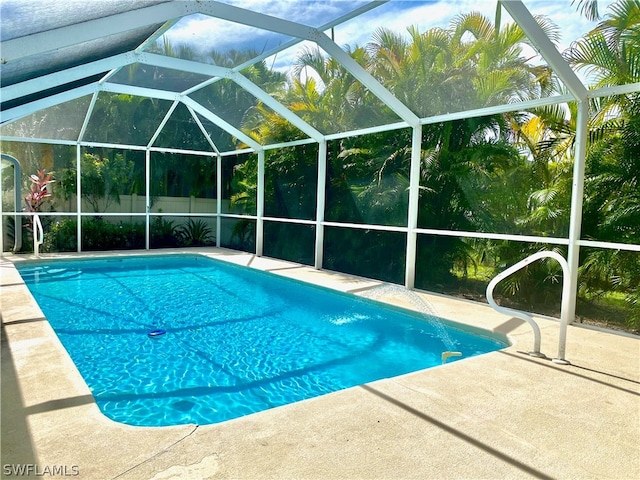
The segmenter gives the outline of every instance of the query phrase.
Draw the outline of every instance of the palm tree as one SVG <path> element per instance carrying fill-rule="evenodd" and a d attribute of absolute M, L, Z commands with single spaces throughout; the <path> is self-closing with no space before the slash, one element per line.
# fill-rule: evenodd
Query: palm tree
<path fill-rule="evenodd" d="M 455 18 L 448 29 L 434 28 L 422 33 L 412 26 L 408 30 L 408 38 L 386 29 L 376 31 L 368 49 L 373 59 L 371 70 L 393 93 L 419 115 L 423 116 L 528 100 L 551 94 L 556 85 L 551 70 L 545 66 L 533 66 L 523 54 L 523 45 L 528 44 L 528 39 L 517 25 L 509 24 L 500 29 L 481 13 L 473 12 Z M 529 178 L 523 174 L 524 164 L 518 152 L 510 143 L 513 137 L 511 127 L 520 113 L 454 121 L 424 126 L 419 216 L 419 226 L 449 230 L 504 231 L 517 234 L 519 226 L 513 223 L 527 211 L 522 193 L 527 191 Z M 450 271 L 455 263 L 465 268 L 472 260 L 470 244 L 456 238 L 421 236 L 419 242 L 419 281 L 432 288 L 435 283 L 443 284 L 452 279 Z M 557 27 L 541 17 L 539 22 L 552 38 L 557 38 Z M 520 183 L 514 190 L 514 180 Z"/>
<path fill-rule="evenodd" d="M 635 94 L 627 99 L 624 111 L 625 117 L 618 132 L 594 143 L 588 152 L 587 161 L 588 174 L 585 180 L 585 192 L 583 232 L 584 238 L 625 243 L 640 244 L 640 94 Z M 640 330 L 640 258 L 637 253 L 617 250 L 602 251 L 594 249 L 584 253 L 580 274 L 581 289 L 585 294 L 600 295 L 608 291 L 621 292 L 631 309 L 627 321 L 630 327 Z"/>
<path fill-rule="evenodd" d="M 555 87 L 555 80 L 549 67 L 530 64 L 528 59 L 523 54 L 523 46 L 531 44 L 520 27 L 515 24 L 507 24 L 501 29 L 495 27 L 487 17 L 476 11 L 453 18 L 449 29 L 434 28 L 422 33 L 415 27 L 408 27 L 408 39 L 385 28 L 377 29 L 367 47 L 373 59 L 372 73 L 379 79 L 402 101 L 422 117 L 528 100 L 550 94 Z M 537 21 L 552 40 L 558 40 L 558 28 L 542 16 Z"/>
<path fill-rule="evenodd" d="M 640 16 L 640 0 L 620 0 L 610 5 L 603 20 L 591 31 L 581 39 L 576 42 L 563 54 L 573 67 L 586 73 L 594 78 L 594 87 L 598 88 L 636 83 L 640 81 Z M 628 97 L 624 95 L 617 95 L 600 99 L 601 100 L 593 105 L 597 108 L 595 117 L 598 121 L 603 122 L 612 117 L 619 117 L 620 109 L 624 110 Z"/>
<path fill-rule="evenodd" d="M 591 131 L 586 165 L 585 194 L 582 234 L 584 238 L 626 243 L 640 243 L 640 141 L 638 134 L 640 127 L 640 95 L 636 93 L 598 98 L 592 102 L 594 127 Z M 609 6 L 605 14 L 596 27 L 565 52 L 565 56 L 574 67 L 591 75 L 595 81 L 595 87 L 606 87 L 640 82 L 640 0 L 620 0 Z M 582 253 L 580 273 L 580 288 L 584 296 L 599 296 L 609 292 L 621 292 L 631 308 L 626 323 L 631 328 L 640 329 L 640 262 L 637 253 L 613 250 L 588 249 Z M 584 1 L 579 4 L 585 7 L 592 2 Z"/>

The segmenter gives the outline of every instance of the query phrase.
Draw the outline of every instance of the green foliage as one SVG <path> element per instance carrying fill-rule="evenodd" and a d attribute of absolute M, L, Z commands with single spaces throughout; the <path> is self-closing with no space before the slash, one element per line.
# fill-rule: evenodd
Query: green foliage
<path fill-rule="evenodd" d="M 91 207 L 93 211 L 97 213 L 106 211 L 111 203 L 119 203 L 121 194 L 132 194 L 135 182 L 134 170 L 135 166 L 133 160 L 127 160 L 123 154 L 117 154 L 112 158 L 104 157 L 94 154 L 85 153 L 81 160 L 81 188 L 82 197 Z M 76 184 L 77 174 L 75 168 L 69 168 L 62 171 L 60 177 L 60 192 L 63 198 L 68 199 L 76 194 Z"/>
<path fill-rule="evenodd" d="M 325 268 L 395 283 L 402 283 L 404 279 L 406 234 L 398 232 L 388 232 L 373 230 L 326 227 L 323 264 Z"/>
<path fill-rule="evenodd" d="M 61 218 L 55 220 L 44 233 L 43 243 L 40 249 L 44 252 L 70 252 L 77 251 L 77 222 L 75 218 Z"/>
<path fill-rule="evenodd" d="M 3 234 L 4 236 L 3 241 L 5 252 L 9 249 L 13 249 L 15 244 L 15 231 L 16 221 L 13 217 L 7 216 L 2 216 L 3 226 Z"/>
<path fill-rule="evenodd" d="M 151 183 L 151 198 L 162 196 L 186 197 L 191 196 L 202 198 L 216 198 L 216 175 L 215 160 L 211 158 L 169 153 L 152 152 Z"/>
<path fill-rule="evenodd" d="M 314 219 L 316 211 L 317 160 L 318 150 L 317 145 L 303 145 L 294 147 L 281 149 L 268 152 L 265 162 L 265 216 L 306 219 Z"/>
<path fill-rule="evenodd" d="M 150 231 L 150 244 L 151 248 L 158 248 L 177 247 L 180 243 L 179 233 L 180 231 L 173 221 L 167 220 L 163 217 L 160 216 L 155 218 L 151 224 Z"/>
<path fill-rule="evenodd" d="M 427 229 L 566 237 L 569 226 L 578 105 L 571 103 L 500 114 L 422 125 L 417 227 Z M 495 21 L 477 11 L 456 16 L 448 27 L 421 31 L 411 26 L 405 36 L 384 28 L 376 31 L 368 45 L 348 47 L 346 53 L 420 117 L 521 102 L 565 92 L 548 66 L 533 63 L 527 54 L 531 42 L 517 24 Z M 591 100 L 582 238 L 640 245 L 640 101 L 637 94 L 620 94 Z M 325 219 L 331 221 L 407 227 L 412 129 L 402 129 L 328 141 Z M 302 50 L 291 77 L 269 70 L 263 62 L 254 63 L 240 72 L 309 124 L 324 134 L 398 121 L 398 115 L 385 106 L 341 64 L 318 49 Z M 574 67 L 593 76 L 602 87 L 640 82 L 640 1 L 622 0 L 612 3 L 599 25 L 563 54 Z M 416 285 L 431 290 L 452 291 L 458 282 L 454 273 L 466 275 L 478 268 L 495 273 L 548 245 L 419 234 Z M 404 282 L 406 233 L 326 227 L 324 267 L 399 283 Z M 265 163 L 265 216 L 309 220 L 316 218 L 317 145 L 301 145 L 267 151 Z M 221 79 L 190 95 L 262 144 L 299 140 L 308 136 L 229 79 Z M 640 261 L 637 252 L 581 248 L 580 289 L 585 298 L 605 297 L 613 292 L 628 303 L 630 329 L 640 326 Z M 101 120 L 91 122 L 86 136 L 114 140 L 116 134 L 129 135 L 136 145 L 146 145 L 168 105 L 128 95 L 101 94 L 95 108 Z M 152 198 L 163 195 L 215 197 L 217 181 L 212 159 L 157 152 L 152 153 Z M 133 161 L 123 153 L 107 158 L 94 152 L 82 155 L 82 197 L 96 213 L 136 189 Z M 532 310 L 558 305 L 562 271 L 554 261 L 540 261 L 520 271 L 501 284 L 503 299 Z M 257 215 L 258 155 L 239 154 L 222 158 L 222 199 L 230 201 L 230 213 Z M 313 227 L 266 222 L 265 253 L 312 264 L 315 232 Z M 133 248 L 144 244 L 144 232 L 136 224 L 112 224 L 97 217 L 83 224 L 83 249 Z M 204 220 L 191 218 L 182 226 L 158 216 L 151 227 L 151 246 L 212 245 L 215 234 Z M 188 109 L 178 107 L 156 141 L 157 146 L 211 149 Z M 196 52 L 165 42 L 160 52 L 231 67 L 242 65 L 254 52 Z M 226 246 L 247 250 L 255 248 L 256 221 L 245 219 L 223 219 Z M 45 236 L 46 249 L 75 250 L 75 219 L 54 223 Z M 163 72 L 163 78 L 155 67 L 135 65 L 128 70 L 135 85 L 154 80 L 175 86 L 186 79 L 178 72 Z M 62 169 L 57 190 L 67 199 L 76 193 L 76 171 Z M 572 5 L 591 19 L 599 18 L 596 1 L 572 0 Z M 558 42 L 559 29 L 545 17 L 535 19 L 553 42 Z M 214 140 L 221 150 L 244 147 L 237 139 L 225 134 Z M 121 133 L 116 118 L 134 118 L 139 131 Z"/>
<path fill-rule="evenodd" d="M 142 249 L 145 245 L 145 224 L 124 222 L 114 223 L 106 221 L 101 217 L 94 217 L 89 219 L 85 219 L 82 224 L 82 248 L 86 251 L 97 251 L 127 249 Z M 45 229 L 43 251 L 54 252 L 74 251 L 78 248 L 76 242 L 77 236 L 77 223 L 75 218 L 63 218 L 53 223 L 50 227 Z"/>
<path fill-rule="evenodd" d="M 215 237 L 211 229 L 204 220 L 190 218 L 186 224 L 177 228 L 176 227 L 176 232 L 181 241 L 184 246 L 203 246 L 215 244 Z"/>
<path fill-rule="evenodd" d="M 233 212 L 241 213 L 251 215 L 255 215 L 257 210 L 257 155 L 251 155 L 247 156 L 239 156 L 234 159 L 226 159 L 223 163 L 223 178 L 228 178 L 227 193 L 230 202 L 230 207 Z"/>
<path fill-rule="evenodd" d="M 264 254 L 271 257 L 277 258 L 314 266 L 315 228 L 309 225 L 293 224 L 269 221 L 264 223 Z"/>
<path fill-rule="evenodd" d="M 587 158 L 587 178 L 585 185 L 583 236 L 597 240 L 636 244 L 640 243 L 640 96 L 636 94 L 628 98 L 625 102 L 623 122 L 618 132 L 603 139 L 592 145 Z M 636 252 L 629 252 L 618 250 L 588 250 L 583 253 L 582 265 L 580 269 L 580 286 L 583 292 L 594 294 L 610 291 L 619 292 L 624 295 L 630 310 L 627 323 L 631 328 L 640 329 L 640 255 Z"/>
<path fill-rule="evenodd" d="M 330 144 L 328 172 L 327 207 L 326 220 L 360 223 L 381 224 L 400 226 L 405 225 L 407 220 L 410 158 L 410 146 L 411 137 L 409 129 L 363 136 Z"/>
<path fill-rule="evenodd" d="M 100 217 L 95 217 L 83 221 L 82 228 L 82 244 L 83 250 L 90 250 L 135 249 L 141 249 L 145 247 L 145 228 L 143 223 L 128 223 L 126 222 L 112 223 L 106 221 Z"/>
<path fill-rule="evenodd" d="M 237 220 L 232 220 L 233 224 L 232 235 L 229 243 L 223 246 L 245 251 L 255 251 L 256 223 L 254 220 L 245 219 Z"/>

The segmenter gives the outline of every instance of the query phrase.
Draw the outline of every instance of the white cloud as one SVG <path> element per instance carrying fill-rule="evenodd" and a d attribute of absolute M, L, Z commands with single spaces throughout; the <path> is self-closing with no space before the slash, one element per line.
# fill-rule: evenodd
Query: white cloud
<path fill-rule="evenodd" d="M 431 1 L 407 1 L 393 0 L 335 28 L 333 33 L 337 45 L 366 45 L 377 28 L 384 27 L 405 34 L 408 26 L 416 26 L 422 31 L 435 27 L 446 28 L 458 14 L 479 11 L 492 20 L 495 14 L 496 2 L 487 0 Z M 204 50 L 215 49 L 220 51 L 241 50 L 252 47 L 259 52 L 271 50 L 288 41 L 290 37 L 201 15 L 195 15 L 184 19 L 167 32 L 167 36 L 173 43 L 185 43 Z M 311 25 L 318 26 L 338 17 L 364 3 L 344 0 L 316 1 L 304 0 L 225 0 L 230 4 L 262 13 Z M 596 24 L 586 21 L 567 0 L 524 0 L 533 15 L 545 15 L 560 27 L 562 36 L 559 49 L 564 50 Z M 281 52 L 272 61 L 276 67 L 281 69 L 292 64 L 299 49 L 313 44 L 303 42 L 296 46 Z M 603 14 L 612 0 L 601 0 L 600 10 Z M 511 20 L 504 8 L 502 14 L 503 22 Z"/>

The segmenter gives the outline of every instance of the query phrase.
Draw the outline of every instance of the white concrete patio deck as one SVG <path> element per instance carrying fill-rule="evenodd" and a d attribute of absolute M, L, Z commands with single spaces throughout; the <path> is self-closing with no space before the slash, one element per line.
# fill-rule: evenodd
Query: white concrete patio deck
<path fill-rule="evenodd" d="M 566 356 L 572 365 L 563 366 L 522 354 L 533 346 L 531 330 L 524 322 L 495 313 L 485 305 L 434 295 L 422 294 L 439 316 L 507 334 L 514 345 L 500 351 L 395 378 L 387 379 L 214 425 L 155 428 L 132 427 L 111 421 L 100 413 L 87 387 L 12 264 L 20 258 L 0 259 L 0 311 L 2 315 L 2 478 L 17 478 L 16 469 L 32 468 L 30 478 L 48 478 L 43 472 L 65 473 L 80 479 L 467 479 L 640 479 L 640 339 L 573 326 L 568 328 Z M 349 292 L 367 290 L 378 282 L 222 249 L 202 249 L 207 255 Z M 557 355 L 558 323 L 541 317 L 542 351 L 551 358 Z M 402 298 L 390 298 L 391 302 L 407 304 Z"/>

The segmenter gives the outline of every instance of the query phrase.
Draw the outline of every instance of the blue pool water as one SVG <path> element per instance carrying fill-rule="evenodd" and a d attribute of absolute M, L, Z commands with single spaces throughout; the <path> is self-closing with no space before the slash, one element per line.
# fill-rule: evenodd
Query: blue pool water
<path fill-rule="evenodd" d="M 162 255 L 90 260 L 56 261 L 18 266 L 21 275 L 87 383 L 101 411 L 115 421 L 141 426 L 215 423 L 387 377 L 391 377 L 441 364 L 441 353 L 454 347 L 468 357 L 506 347 L 505 338 L 447 327 L 445 338 L 441 323 L 373 301 L 342 294 L 197 255 Z"/>

